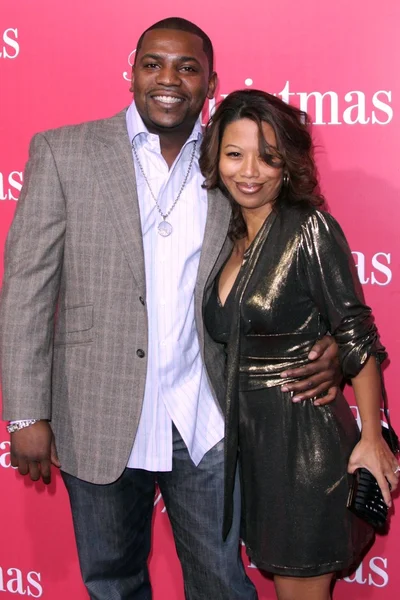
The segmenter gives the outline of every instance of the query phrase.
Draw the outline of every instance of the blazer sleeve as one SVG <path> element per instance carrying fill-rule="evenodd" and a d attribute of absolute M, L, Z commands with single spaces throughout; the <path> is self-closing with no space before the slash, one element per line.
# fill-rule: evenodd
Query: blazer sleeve
<path fill-rule="evenodd" d="M 370 307 L 365 304 L 362 289 L 357 274 L 353 258 L 343 231 L 335 219 L 327 213 L 315 211 L 302 226 L 298 253 L 299 275 L 302 279 L 305 289 L 318 308 L 321 316 L 331 334 L 334 336 L 339 348 L 339 354 L 344 376 L 350 378 L 356 376 L 371 355 L 375 355 L 381 363 L 388 356 L 380 341 Z"/>
<path fill-rule="evenodd" d="M 6 243 L 5 254 L 5 269 L 0 301 L 0 368 L 3 402 L 3 418 L 9 420 L 30 418 L 51 419 L 51 373 L 52 369 L 54 320 L 61 276 L 66 221 L 65 201 L 52 150 L 44 134 L 37 134 L 31 141 L 29 158 L 24 175 L 24 183 Z"/>

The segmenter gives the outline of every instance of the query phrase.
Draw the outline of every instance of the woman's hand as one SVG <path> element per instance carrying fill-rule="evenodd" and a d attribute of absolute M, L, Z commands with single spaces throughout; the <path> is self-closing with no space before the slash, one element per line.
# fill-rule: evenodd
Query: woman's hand
<path fill-rule="evenodd" d="M 376 479 L 382 493 L 385 502 L 388 507 L 392 505 L 389 483 L 393 492 L 396 489 L 399 481 L 398 462 L 380 433 L 374 437 L 363 437 L 355 447 L 350 457 L 348 465 L 348 472 L 352 473 L 359 468 L 365 468 L 369 470 Z"/>

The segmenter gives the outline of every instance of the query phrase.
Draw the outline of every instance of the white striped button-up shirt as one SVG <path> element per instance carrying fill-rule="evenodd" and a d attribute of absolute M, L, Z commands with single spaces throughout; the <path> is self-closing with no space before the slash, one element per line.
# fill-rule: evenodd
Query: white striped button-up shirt
<path fill-rule="evenodd" d="M 148 186 L 134 157 L 144 250 L 146 278 L 146 299 L 149 332 L 148 367 L 143 406 L 139 426 L 127 466 L 152 471 L 168 471 L 172 469 L 172 422 L 176 426 L 188 449 L 192 461 L 197 465 L 208 450 L 223 438 L 224 427 L 223 418 L 210 389 L 201 357 L 194 316 L 194 292 L 207 214 L 207 192 L 201 187 L 203 180 L 198 163 L 199 149 L 202 135 L 200 118 L 170 170 L 161 154 L 159 137 L 148 132 L 133 102 L 127 112 L 127 126 L 130 139 L 134 141 L 143 170 L 163 213 L 167 213 L 178 195 L 189 166 L 194 142 L 198 142 L 189 178 L 179 199 L 167 220 L 174 227 L 170 237 L 162 237 L 156 230 L 162 220 Z"/>

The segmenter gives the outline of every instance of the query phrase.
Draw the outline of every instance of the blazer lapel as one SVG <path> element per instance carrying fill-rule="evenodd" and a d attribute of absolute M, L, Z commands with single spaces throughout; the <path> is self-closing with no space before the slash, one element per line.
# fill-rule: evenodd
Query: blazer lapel
<path fill-rule="evenodd" d="M 89 149 L 99 185 L 109 208 L 111 222 L 115 228 L 127 260 L 138 286 L 144 291 L 145 287 L 145 272 L 141 225 L 132 152 L 126 126 L 126 109 L 112 118 L 95 123 Z M 208 191 L 208 208 L 204 240 L 200 260 L 196 288 L 196 296 L 201 300 L 208 278 L 216 273 L 230 252 L 231 244 L 226 240 L 231 214 L 231 210 L 228 201 L 219 190 Z"/>
<path fill-rule="evenodd" d="M 208 192 L 208 208 L 204 239 L 200 259 L 196 288 L 196 295 L 201 300 L 208 280 L 212 281 L 212 279 L 218 271 L 231 250 L 232 244 L 226 240 L 231 216 L 231 210 L 228 201 L 219 190 L 213 190 Z"/>
<path fill-rule="evenodd" d="M 99 185 L 109 208 L 110 219 L 117 232 L 124 253 L 139 288 L 145 292 L 145 277 L 144 256 L 141 225 L 132 152 L 126 126 L 126 109 L 112 118 L 97 122 L 93 131 L 94 135 L 90 141 L 89 149 Z"/>

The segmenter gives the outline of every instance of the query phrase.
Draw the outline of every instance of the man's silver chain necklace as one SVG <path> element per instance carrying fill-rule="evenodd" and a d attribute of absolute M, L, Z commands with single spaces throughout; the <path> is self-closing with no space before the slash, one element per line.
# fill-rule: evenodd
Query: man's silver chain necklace
<path fill-rule="evenodd" d="M 172 225 L 166 220 L 176 205 L 181 195 L 189 177 L 194 159 L 197 143 L 197 141 L 194 141 L 188 169 L 185 176 L 178 194 L 175 200 L 167 213 L 163 213 L 160 207 L 157 199 L 153 192 L 149 182 L 139 158 L 137 150 L 133 140 L 132 141 L 132 148 L 136 161 L 145 180 L 151 195 L 155 202 L 158 211 L 163 220 L 158 224 L 158 232 L 161 236 L 166 237 L 172 233 L 173 229 Z"/>

